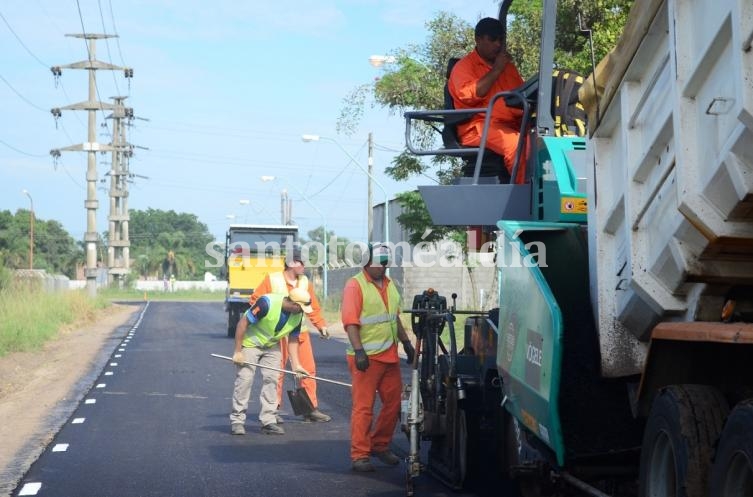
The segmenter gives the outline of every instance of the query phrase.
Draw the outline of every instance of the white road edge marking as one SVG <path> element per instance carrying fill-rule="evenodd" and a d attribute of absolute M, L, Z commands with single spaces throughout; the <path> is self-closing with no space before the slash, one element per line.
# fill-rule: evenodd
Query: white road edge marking
<path fill-rule="evenodd" d="M 33 482 L 29 483 L 26 483 L 22 488 L 18 495 L 21 496 L 36 495 L 42 486 L 42 482 Z"/>

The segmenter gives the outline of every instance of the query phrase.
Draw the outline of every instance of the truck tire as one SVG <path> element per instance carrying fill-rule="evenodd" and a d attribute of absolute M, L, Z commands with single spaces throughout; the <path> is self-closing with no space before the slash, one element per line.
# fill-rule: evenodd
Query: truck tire
<path fill-rule="evenodd" d="M 640 461 L 639 497 L 705 497 L 707 493 L 713 446 L 720 434 L 724 420 L 729 410 L 725 399 L 716 388 L 703 385 L 675 385 L 664 388 L 654 399 L 644 432 Z"/>
<path fill-rule="evenodd" d="M 236 328 L 240 318 L 240 311 L 239 306 L 230 303 L 228 311 L 228 320 L 227 337 L 231 338 L 235 337 Z"/>
<path fill-rule="evenodd" d="M 753 495 L 753 399 L 749 399 L 735 407 L 725 423 L 715 455 L 710 480 L 710 495 L 717 497 L 748 496 Z"/>

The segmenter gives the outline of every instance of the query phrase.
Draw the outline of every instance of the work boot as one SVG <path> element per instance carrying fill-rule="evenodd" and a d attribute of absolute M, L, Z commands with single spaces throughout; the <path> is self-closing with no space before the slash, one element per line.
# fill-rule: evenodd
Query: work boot
<path fill-rule="evenodd" d="M 327 422 L 331 421 L 331 416 L 327 415 L 323 413 L 317 409 L 314 409 L 311 413 L 303 416 L 305 422 Z"/>
<path fill-rule="evenodd" d="M 399 464 L 400 458 L 387 448 L 386 450 L 382 451 L 372 451 L 372 456 L 376 457 L 384 464 L 393 466 Z"/>
<path fill-rule="evenodd" d="M 245 435 L 245 428 L 243 424 L 241 423 L 232 423 L 231 426 L 231 431 L 232 435 Z"/>
<path fill-rule="evenodd" d="M 360 459 L 352 461 L 352 470 L 358 472 L 374 472 L 375 470 L 374 466 L 370 462 L 368 458 L 364 458 Z"/>
<path fill-rule="evenodd" d="M 277 424 L 273 423 L 269 423 L 271 424 L 264 425 L 261 430 L 262 434 L 275 435 L 284 435 L 285 433 L 284 429 Z"/>

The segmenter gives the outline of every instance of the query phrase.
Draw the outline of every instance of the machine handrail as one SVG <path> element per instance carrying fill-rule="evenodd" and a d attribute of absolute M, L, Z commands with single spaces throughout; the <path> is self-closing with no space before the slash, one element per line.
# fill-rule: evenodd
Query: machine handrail
<path fill-rule="evenodd" d="M 461 156 L 477 153 L 472 184 L 477 185 L 479 179 L 492 112 L 491 111 L 498 98 L 508 98 L 521 106 L 523 110 L 523 117 L 521 121 L 520 136 L 525 137 L 529 119 L 530 103 L 523 92 L 516 90 L 497 92 L 490 100 L 488 105 L 484 108 L 411 111 L 403 113 L 406 121 L 405 138 L 407 149 L 415 155 L 440 155 Z M 412 142 L 411 132 L 413 119 L 429 122 L 446 123 L 445 116 L 471 116 L 482 112 L 485 116 L 480 143 L 478 147 L 457 148 L 446 148 L 423 150 L 417 149 Z M 510 175 L 513 182 L 518 172 L 520 159 L 525 141 L 519 140 L 515 155 L 513 171 Z"/>

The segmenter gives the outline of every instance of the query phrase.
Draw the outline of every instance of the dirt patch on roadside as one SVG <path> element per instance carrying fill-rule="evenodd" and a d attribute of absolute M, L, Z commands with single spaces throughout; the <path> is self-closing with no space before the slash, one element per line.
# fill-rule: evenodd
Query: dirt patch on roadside
<path fill-rule="evenodd" d="M 117 344 L 125 335 L 142 306 L 114 304 L 107 309 L 98 312 L 93 320 L 61 331 L 57 337 L 49 342 L 39 351 L 10 354 L 0 359 L 0 418 L 0 430 L 0 495 L 9 495 L 30 465 L 36 460 L 87 391 Z"/>

